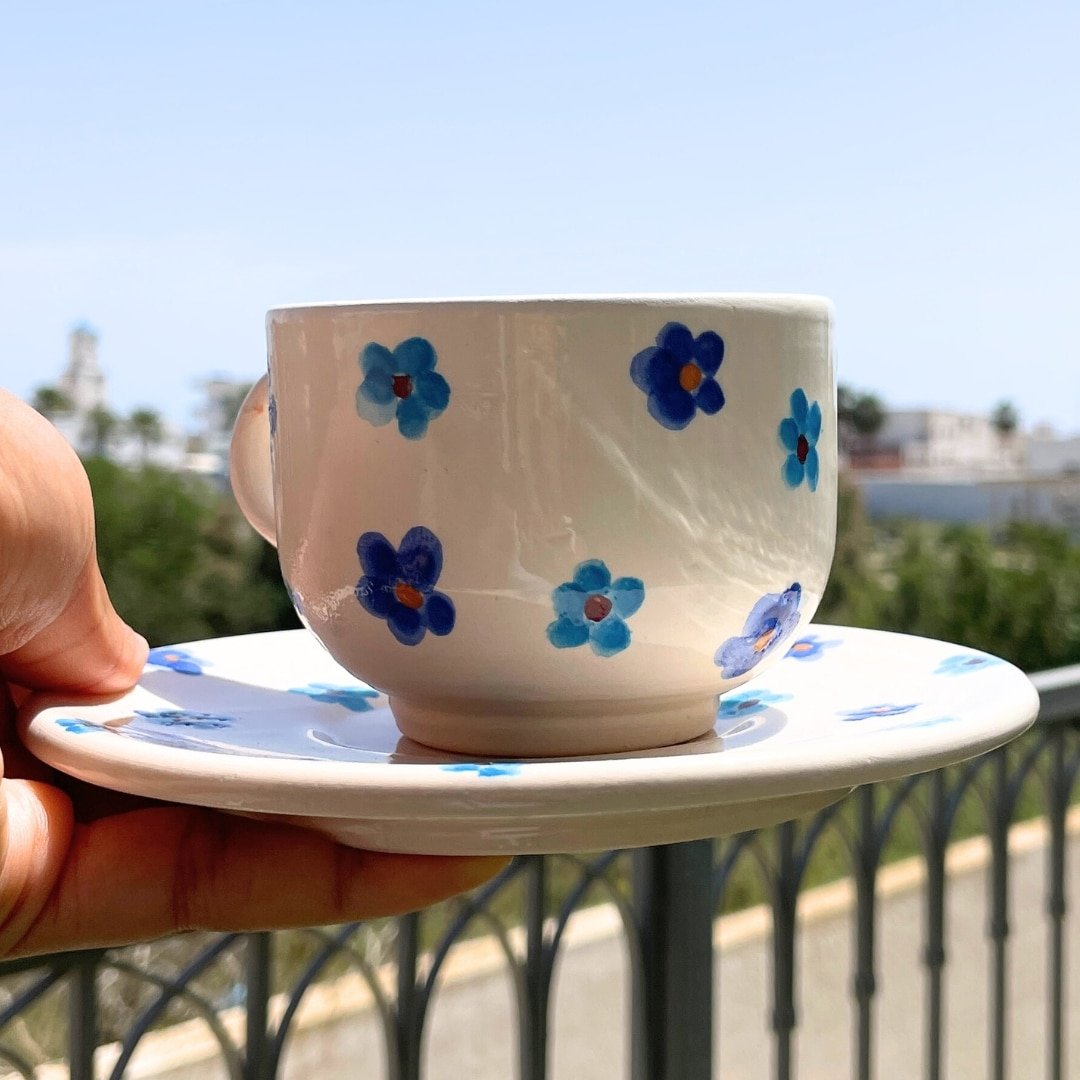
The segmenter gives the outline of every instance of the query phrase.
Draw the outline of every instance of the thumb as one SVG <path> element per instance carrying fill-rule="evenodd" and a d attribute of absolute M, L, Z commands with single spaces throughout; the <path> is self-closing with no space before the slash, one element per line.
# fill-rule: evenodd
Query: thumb
<path fill-rule="evenodd" d="M 110 601 L 96 561 L 96 553 L 92 550 L 60 614 L 28 640 L 0 660 L 0 669 L 9 681 L 30 689 L 66 689 L 95 694 L 119 693 L 131 687 L 141 673 L 147 654 L 147 643 L 120 619 Z"/>

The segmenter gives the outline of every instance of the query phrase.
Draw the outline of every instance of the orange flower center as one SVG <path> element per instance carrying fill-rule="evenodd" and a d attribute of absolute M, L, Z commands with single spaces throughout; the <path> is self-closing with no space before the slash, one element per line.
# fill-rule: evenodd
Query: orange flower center
<path fill-rule="evenodd" d="M 395 597 L 402 605 L 415 610 L 422 607 L 424 600 L 422 595 L 418 590 L 404 582 L 398 582 L 395 588 Z"/>
<path fill-rule="evenodd" d="M 679 375 L 679 383 L 682 388 L 688 392 L 696 390 L 702 381 L 703 377 L 703 372 L 695 363 L 687 363 L 681 369 Z"/>
<path fill-rule="evenodd" d="M 753 647 L 754 651 L 759 653 L 764 651 L 772 642 L 775 638 L 778 632 L 778 627 L 772 627 L 760 635 L 755 641 Z"/>

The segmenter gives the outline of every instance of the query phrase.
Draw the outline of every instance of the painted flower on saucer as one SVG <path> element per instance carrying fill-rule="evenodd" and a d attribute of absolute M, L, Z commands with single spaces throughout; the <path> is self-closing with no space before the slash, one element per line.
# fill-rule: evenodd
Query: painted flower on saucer
<path fill-rule="evenodd" d="M 840 641 L 836 639 L 823 639 L 815 634 L 810 634 L 796 640 L 787 651 L 786 658 L 803 661 L 812 661 L 821 659 L 825 654 L 826 650 L 834 648 L 840 645 Z"/>
<path fill-rule="evenodd" d="M 910 712 L 918 707 L 918 703 L 912 703 L 900 705 L 889 703 L 882 703 L 842 712 L 838 714 L 844 721 L 857 721 L 881 717 L 890 717 L 902 715 Z"/>
<path fill-rule="evenodd" d="M 726 720 L 753 716 L 783 702 L 791 700 L 794 695 L 766 690 L 755 692 L 748 692 L 726 695 L 720 699 L 717 718 Z"/>
<path fill-rule="evenodd" d="M 442 771 L 451 773 L 468 774 L 474 774 L 479 777 L 502 777 L 518 775 L 521 770 L 519 764 L 507 762 L 494 762 L 490 763 L 459 763 L 447 764 L 440 766 Z"/>
<path fill-rule="evenodd" d="M 400 435 L 411 440 L 419 440 L 426 434 L 430 421 L 441 415 L 450 402 L 451 391 L 447 380 L 436 370 L 437 356 L 432 344 L 422 337 L 412 337 L 401 342 L 392 351 L 382 344 L 373 342 L 366 345 L 360 356 L 360 364 L 364 377 L 356 392 L 356 410 L 359 416 L 375 426 L 383 426 L 396 419 Z"/>
<path fill-rule="evenodd" d="M 941 661 L 935 669 L 935 674 L 952 676 L 956 676 L 970 673 L 1003 663 L 999 658 L 987 654 L 975 653 L 967 653 L 951 656 Z"/>
<path fill-rule="evenodd" d="M 373 700 L 379 697 L 378 691 L 364 686 L 349 686 L 318 682 L 290 689 L 290 693 L 304 695 L 317 702 L 342 706 L 352 712 L 366 712 L 371 710 Z"/>
<path fill-rule="evenodd" d="M 707 415 L 717 414 L 725 404 L 725 396 L 715 377 L 724 359 L 724 341 L 715 331 L 706 331 L 695 337 L 688 327 L 678 322 L 670 322 L 659 331 L 655 344 L 636 354 L 631 363 L 630 374 L 635 385 L 647 395 L 647 407 L 651 416 L 669 430 L 681 430 L 691 422 L 699 411 Z"/>
<path fill-rule="evenodd" d="M 457 616 L 451 598 L 434 589 L 442 571 L 443 551 L 441 543 L 434 533 L 422 526 L 415 526 L 406 532 L 397 551 L 382 533 L 364 532 L 357 544 L 357 553 L 364 573 L 355 586 L 356 599 L 367 613 L 386 621 L 391 634 L 403 645 L 417 646 L 429 631 L 436 636 L 445 636 L 453 630 Z"/>
<path fill-rule="evenodd" d="M 203 662 L 184 650 L 170 647 L 158 647 L 150 650 L 147 660 L 148 665 L 167 668 L 178 673 L 190 675 L 203 675 Z"/>
<path fill-rule="evenodd" d="M 609 658 L 626 649 L 630 644 L 632 635 L 626 620 L 640 608 L 645 598 L 645 586 L 639 578 L 623 577 L 614 580 L 603 560 L 593 559 L 582 562 L 575 568 L 573 579 L 560 585 L 551 593 L 556 619 L 547 626 L 547 637 L 551 644 L 560 649 L 573 648 L 588 644 L 596 655 Z"/>
<path fill-rule="evenodd" d="M 779 594 L 766 594 L 755 604 L 747 618 L 741 634 L 726 640 L 716 652 L 714 661 L 721 668 L 724 678 L 734 678 L 747 673 L 785 642 L 798 626 L 802 591 L 800 584 L 796 582 Z"/>

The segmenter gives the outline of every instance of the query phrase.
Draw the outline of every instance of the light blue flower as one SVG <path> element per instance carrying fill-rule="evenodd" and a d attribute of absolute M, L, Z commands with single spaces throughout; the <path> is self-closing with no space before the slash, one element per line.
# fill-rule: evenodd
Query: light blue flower
<path fill-rule="evenodd" d="M 740 635 L 727 639 L 716 652 L 714 661 L 721 669 L 724 678 L 733 678 L 748 672 L 783 643 L 798 626 L 802 592 L 801 585 L 795 582 L 780 594 L 765 594 L 754 606 L 748 616 Z"/>
<path fill-rule="evenodd" d="M 444 377 L 435 371 L 437 356 L 433 346 L 425 338 L 413 337 L 401 342 L 393 351 L 378 343 L 369 343 L 361 353 L 360 362 L 364 377 L 356 393 L 356 409 L 360 417 L 377 426 L 383 426 L 396 418 L 400 434 L 411 440 L 418 440 L 426 434 L 429 423 L 446 409 L 451 395 L 450 386 Z"/>
<path fill-rule="evenodd" d="M 290 693 L 305 695 L 315 701 L 342 706 L 352 712 L 364 712 L 372 710 L 372 700 L 379 697 L 378 691 L 364 686 L 346 686 L 317 682 L 302 687 L 290 689 Z"/>
<path fill-rule="evenodd" d="M 219 714 L 179 709 L 168 709 L 164 710 L 135 710 L 135 716 L 166 727 L 185 727 L 204 730 L 222 729 L 231 726 L 234 721 L 232 717 Z"/>
<path fill-rule="evenodd" d="M 442 771 L 456 773 L 473 773 L 481 777 L 515 776 L 520 773 L 520 765 L 516 763 L 496 763 L 466 763 L 448 764 L 441 766 Z"/>
<path fill-rule="evenodd" d="M 836 714 L 846 721 L 856 721 L 882 717 L 891 717 L 905 714 L 917 708 L 918 703 L 900 705 L 883 703 L 848 711 L 843 711 Z"/>
<path fill-rule="evenodd" d="M 775 705 L 792 699 L 793 695 L 764 690 L 757 692 L 745 692 L 733 695 L 726 695 L 719 700 L 718 719 L 729 719 L 744 718 L 762 712 Z"/>
<path fill-rule="evenodd" d="M 1002 664 L 1002 660 L 988 654 L 971 652 L 951 656 L 941 661 L 935 670 L 934 674 L 953 676 L 965 674 Z"/>
<path fill-rule="evenodd" d="M 625 621 L 641 607 L 645 597 L 644 583 L 638 578 L 624 577 L 613 580 L 604 561 L 593 559 L 578 564 L 571 581 L 559 585 L 551 594 L 556 619 L 547 626 L 547 638 L 557 648 L 574 648 L 589 644 L 596 656 L 610 657 L 626 649 L 631 640 L 631 632 Z"/>
<path fill-rule="evenodd" d="M 804 391 L 799 387 L 791 394 L 790 403 L 791 415 L 780 422 L 778 430 L 780 444 L 787 453 L 781 470 L 784 481 L 790 487 L 795 488 L 805 480 L 810 492 L 816 491 L 819 477 L 819 456 L 816 448 L 822 426 L 822 410 L 817 400 L 810 404 Z"/>
<path fill-rule="evenodd" d="M 147 661 L 150 665 L 168 668 L 179 673 L 190 675 L 203 675 L 203 662 L 197 659 L 189 653 L 181 649 L 166 647 L 158 647 L 150 650 Z"/>
<path fill-rule="evenodd" d="M 842 642 L 838 639 L 822 639 L 813 633 L 795 641 L 786 653 L 786 657 L 797 660 L 807 661 L 820 659 L 824 654 L 826 650 L 840 646 Z"/>
<path fill-rule="evenodd" d="M 107 730 L 100 725 L 75 719 L 65 718 L 57 718 L 56 724 L 66 731 L 72 734 L 83 734 L 103 731 Z"/>

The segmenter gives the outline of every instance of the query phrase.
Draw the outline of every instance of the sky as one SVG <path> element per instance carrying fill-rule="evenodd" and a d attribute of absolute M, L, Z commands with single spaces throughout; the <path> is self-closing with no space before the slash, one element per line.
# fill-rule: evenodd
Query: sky
<path fill-rule="evenodd" d="M 1008 397 L 1025 420 L 1080 432 L 1080 11 L 1078 3 L 756 3 L 623 2 L 473 3 L 258 3 L 191 0 L 34 4 L 0 1 L 0 385 L 25 396 L 63 370 L 70 327 L 84 319 L 96 328 L 113 407 L 151 406 L 186 425 L 206 376 L 257 377 L 265 368 L 264 312 L 281 303 L 428 296 L 621 292 L 767 291 L 825 293 L 837 306 L 838 378 L 897 407 L 935 406 L 982 412 Z"/>

